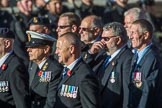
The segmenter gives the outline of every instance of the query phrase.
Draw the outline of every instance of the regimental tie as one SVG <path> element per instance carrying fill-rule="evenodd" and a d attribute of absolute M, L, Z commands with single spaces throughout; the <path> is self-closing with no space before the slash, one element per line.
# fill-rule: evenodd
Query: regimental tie
<path fill-rule="evenodd" d="M 134 58 L 133 60 L 135 61 L 133 61 L 134 63 L 133 69 L 134 67 L 133 71 L 134 69 L 133 73 L 134 72 L 137 70 L 138 64 L 137 65 L 138 58 L 138 53 L 135 53 Z"/>
<path fill-rule="evenodd" d="M 62 79 L 64 79 L 67 74 L 67 71 L 70 70 L 66 67 L 64 67 L 62 75 Z"/>
<path fill-rule="evenodd" d="M 103 74 L 109 62 L 109 59 L 112 57 L 108 55 L 105 57 L 105 59 L 100 69 L 99 70 L 98 75 L 100 78 Z"/>
<path fill-rule="evenodd" d="M 131 74 L 132 72 L 132 79 L 134 79 L 134 73 L 137 71 L 138 67 L 137 60 L 138 62 L 138 53 L 135 53 L 134 57 L 133 58 L 133 62 L 132 69 L 133 67 Z"/>
<path fill-rule="evenodd" d="M 102 67 L 103 72 L 107 66 L 109 62 L 109 59 L 112 57 L 108 55 L 105 59 L 103 64 Z"/>

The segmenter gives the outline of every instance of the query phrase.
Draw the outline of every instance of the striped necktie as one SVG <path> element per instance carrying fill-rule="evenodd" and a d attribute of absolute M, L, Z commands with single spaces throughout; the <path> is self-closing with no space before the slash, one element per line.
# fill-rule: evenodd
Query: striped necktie
<path fill-rule="evenodd" d="M 67 71 L 70 70 L 66 67 L 64 67 L 62 75 L 62 79 L 64 79 L 67 74 Z"/>

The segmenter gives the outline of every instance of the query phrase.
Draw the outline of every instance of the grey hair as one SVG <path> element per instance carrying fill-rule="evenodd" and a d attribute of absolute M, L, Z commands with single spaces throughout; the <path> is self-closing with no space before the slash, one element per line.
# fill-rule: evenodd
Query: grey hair
<path fill-rule="evenodd" d="M 131 15 L 132 16 L 134 21 L 140 19 L 148 19 L 146 15 L 145 11 L 142 10 L 142 9 L 135 7 L 133 8 L 132 8 L 128 10 L 124 13 L 124 17 L 125 16 Z"/>
<path fill-rule="evenodd" d="M 124 43 L 126 43 L 128 38 L 127 39 L 127 34 L 126 30 L 123 25 L 124 24 L 122 24 L 118 22 L 114 22 L 106 24 L 103 28 L 103 31 L 107 31 L 112 30 L 113 35 L 116 36 L 120 36 Z"/>

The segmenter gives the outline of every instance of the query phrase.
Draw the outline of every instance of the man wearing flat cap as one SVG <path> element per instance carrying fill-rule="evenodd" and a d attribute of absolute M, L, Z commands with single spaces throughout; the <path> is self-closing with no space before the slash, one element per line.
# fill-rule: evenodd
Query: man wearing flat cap
<path fill-rule="evenodd" d="M 59 84 L 60 78 L 60 74 L 62 71 L 62 65 L 58 63 L 55 59 L 49 57 L 50 55 L 51 47 L 53 43 L 55 40 L 54 38 L 48 35 L 31 31 L 27 31 L 28 38 L 28 42 L 26 43 L 27 51 L 29 55 L 29 58 L 31 62 L 29 65 L 29 70 L 28 68 L 29 74 L 29 82 L 31 98 L 32 103 L 31 104 L 31 108 L 53 108 L 53 107 L 55 103 L 55 98 L 58 82 Z"/>
<path fill-rule="evenodd" d="M 30 104 L 28 103 L 29 101 L 28 76 L 27 70 L 21 61 L 15 54 L 13 50 L 14 37 L 14 33 L 7 28 L 3 27 L 0 27 L 0 107 L 3 108 L 30 108 Z"/>

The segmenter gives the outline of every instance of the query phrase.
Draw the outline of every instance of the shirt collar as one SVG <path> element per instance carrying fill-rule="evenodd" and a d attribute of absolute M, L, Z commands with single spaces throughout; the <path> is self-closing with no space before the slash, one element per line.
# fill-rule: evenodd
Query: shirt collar
<path fill-rule="evenodd" d="M 39 66 L 39 69 L 41 69 L 44 64 L 45 63 L 47 59 L 45 59 L 45 60 L 41 62 L 38 66 Z"/>
<path fill-rule="evenodd" d="M 0 59 L 0 68 L 4 62 L 5 62 L 8 57 L 13 51 L 11 51 L 7 53 L 1 58 Z"/>
<path fill-rule="evenodd" d="M 122 49 L 127 45 L 125 45 L 123 46 L 116 51 L 112 54 L 110 59 L 108 60 L 110 61 L 118 55 L 118 54 L 121 50 Z"/>
<path fill-rule="evenodd" d="M 138 57 L 138 59 L 137 64 L 138 64 L 146 52 L 150 47 L 152 44 L 147 45 L 144 49 L 140 50 L 142 51 L 137 51 Z"/>
<path fill-rule="evenodd" d="M 81 56 L 78 58 L 73 62 L 69 65 L 66 67 L 71 70 L 74 68 L 74 67 L 78 62 L 81 58 Z"/>

